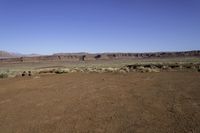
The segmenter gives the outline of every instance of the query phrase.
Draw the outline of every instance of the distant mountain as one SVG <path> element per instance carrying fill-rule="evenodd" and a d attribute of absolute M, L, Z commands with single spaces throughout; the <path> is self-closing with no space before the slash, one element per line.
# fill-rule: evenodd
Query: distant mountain
<path fill-rule="evenodd" d="M 12 53 L 4 51 L 0 51 L 0 61 L 9 61 L 13 62 L 20 61 L 18 62 L 24 61 L 22 62 L 30 61 L 28 62 L 35 61 L 74 61 L 93 60 L 107 60 L 126 59 L 141 59 L 146 58 L 144 59 L 151 58 L 167 58 L 186 57 L 200 57 L 200 50 L 193 50 L 195 51 L 190 51 L 172 52 L 156 52 L 138 53 L 91 53 L 87 53 L 83 52 L 77 53 L 58 53 L 51 55 L 47 55 L 29 54 L 20 54 Z"/>
<path fill-rule="evenodd" d="M 1 50 L 0 51 L 0 58 L 8 58 L 21 57 L 30 57 L 41 56 L 38 54 L 23 54 L 19 53 L 9 52 Z"/>
<path fill-rule="evenodd" d="M 12 53 L 5 51 L 0 50 L 0 58 L 6 58 L 17 57 L 17 55 L 16 55 L 13 53 Z"/>
<path fill-rule="evenodd" d="M 79 52 L 77 53 L 54 53 L 53 56 L 56 55 L 54 56 L 63 55 L 86 55 L 90 53 L 84 52 Z"/>
<path fill-rule="evenodd" d="M 27 57 L 35 57 L 40 56 L 42 55 L 38 54 L 32 53 L 34 54 L 25 54 L 22 56 Z"/>

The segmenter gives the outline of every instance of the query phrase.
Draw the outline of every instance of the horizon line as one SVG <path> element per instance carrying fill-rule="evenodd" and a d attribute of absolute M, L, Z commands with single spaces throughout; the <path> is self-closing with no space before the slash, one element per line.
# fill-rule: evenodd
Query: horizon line
<path fill-rule="evenodd" d="M 50 54 L 46 54 L 36 53 L 35 52 L 31 53 L 26 53 L 28 54 L 17 52 L 13 52 L 4 50 L 0 50 L 0 52 L 6 52 L 10 54 L 18 54 L 23 56 L 24 55 L 37 55 L 35 56 L 39 55 L 43 56 L 48 55 L 46 56 L 50 55 L 63 54 L 106 54 L 121 53 L 136 53 L 134 54 L 141 53 L 160 53 L 164 52 L 166 53 L 181 52 L 187 52 L 200 51 L 200 49 L 195 49 L 197 50 L 170 50 L 162 51 L 164 50 L 156 51 L 152 51 L 136 52 L 125 51 L 127 52 L 122 51 L 124 52 L 120 51 L 117 52 L 115 51 L 99 52 L 88 52 L 86 51 L 82 52 L 84 51 L 80 52 L 63 52 L 65 51 L 61 52 L 55 52 Z"/>

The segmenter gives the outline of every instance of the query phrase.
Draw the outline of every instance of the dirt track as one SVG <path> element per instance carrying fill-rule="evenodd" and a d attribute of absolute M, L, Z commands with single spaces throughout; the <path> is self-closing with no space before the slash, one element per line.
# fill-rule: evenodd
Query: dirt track
<path fill-rule="evenodd" d="M 196 72 L 163 72 L 161 73 L 137 73 L 119 74 L 105 73 L 99 74 L 75 73 L 59 75 L 44 75 L 40 77 L 22 77 L 0 80 L 0 132 L 3 133 L 55 133 L 78 132 L 88 133 L 88 132 L 125 133 L 200 133 L 200 73 Z"/>

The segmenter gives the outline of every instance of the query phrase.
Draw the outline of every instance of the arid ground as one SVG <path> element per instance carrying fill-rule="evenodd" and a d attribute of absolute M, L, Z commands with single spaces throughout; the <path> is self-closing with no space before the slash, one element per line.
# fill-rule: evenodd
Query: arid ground
<path fill-rule="evenodd" d="M 200 133 L 200 72 L 171 72 L 149 73 L 135 73 L 120 74 L 118 73 L 77 73 L 57 74 L 35 75 L 31 77 L 20 77 L 1 79 L 0 82 L 0 133 L 57 133 L 76 132 L 87 133 L 91 132 L 108 133 Z"/>

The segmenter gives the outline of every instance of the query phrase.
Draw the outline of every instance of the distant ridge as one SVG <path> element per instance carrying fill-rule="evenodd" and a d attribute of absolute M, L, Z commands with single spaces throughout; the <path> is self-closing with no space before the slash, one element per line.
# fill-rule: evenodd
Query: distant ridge
<path fill-rule="evenodd" d="M 192 51 L 172 52 L 156 52 L 136 53 L 119 53 L 121 52 L 115 53 L 86 53 L 82 52 L 78 53 L 58 53 L 51 55 L 47 55 L 29 54 L 30 55 L 13 54 L 8 52 L 2 51 L 0 53 L 0 62 L 34 62 L 53 61 L 80 61 L 99 60 L 109 60 L 128 59 L 143 59 L 162 58 L 172 58 L 181 57 L 185 58 L 186 57 L 196 57 L 200 58 L 200 50 L 194 50 Z"/>
<path fill-rule="evenodd" d="M 83 52 L 78 52 L 76 53 L 55 53 L 52 55 L 86 55 L 91 53 Z"/>

